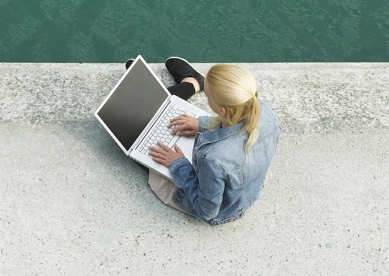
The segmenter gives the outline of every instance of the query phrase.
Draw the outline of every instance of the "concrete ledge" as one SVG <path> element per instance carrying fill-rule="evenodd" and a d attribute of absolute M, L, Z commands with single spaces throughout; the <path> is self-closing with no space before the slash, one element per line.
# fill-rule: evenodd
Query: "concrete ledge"
<path fill-rule="evenodd" d="M 273 106 L 281 120 L 282 135 L 279 147 L 258 202 L 239 221 L 214 228 L 166 206 L 156 198 L 147 185 L 147 174 L 121 151 L 92 115 L 95 110 L 124 71 L 121 64 L 0 64 L 0 256 L 0 275 L 389 275 L 388 253 L 389 249 L 389 188 L 388 73 L 387 64 L 244 64 L 256 74 L 262 89 L 262 97 Z M 151 64 L 167 85 L 173 82 L 160 64 Z M 195 104 L 205 107 L 204 94 L 198 94 L 192 100 Z M 200 71 L 206 72 L 211 64 L 196 64 Z"/>
<path fill-rule="evenodd" d="M 366 128 L 389 128 L 389 63 L 326 63 L 260 64 L 240 64 L 253 72 L 260 84 L 260 97 L 271 105 L 278 114 L 283 132 L 292 133 L 318 133 L 349 129 L 353 131 L 361 131 Z M 0 122 L 26 122 L 82 120 L 94 120 L 93 113 L 120 77 L 124 72 L 124 64 L 29 64 L 1 63 L 0 68 Z M 150 64 L 157 74 L 167 86 L 173 84 L 172 79 L 162 64 Z M 206 109 L 205 94 L 201 93 L 192 98 L 192 102 Z M 194 64 L 200 71 L 205 73 L 212 64 Z"/>

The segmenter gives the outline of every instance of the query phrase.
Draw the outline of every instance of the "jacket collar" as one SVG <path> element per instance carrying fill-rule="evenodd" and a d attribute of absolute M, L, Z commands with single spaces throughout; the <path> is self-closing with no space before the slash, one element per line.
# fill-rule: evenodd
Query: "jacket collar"
<path fill-rule="evenodd" d="M 224 128 L 220 127 L 213 130 L 202 132 L 197 134 L 196 140 L 197 140 L 195 147 L 198 148 L 206 144 L 213 143 L 225 139 L 230 136 L 234 135 L 242 131 L 245 125 L 246 121 L 245 120 L 241 122 L 232 126 L 226 127 Z"/>

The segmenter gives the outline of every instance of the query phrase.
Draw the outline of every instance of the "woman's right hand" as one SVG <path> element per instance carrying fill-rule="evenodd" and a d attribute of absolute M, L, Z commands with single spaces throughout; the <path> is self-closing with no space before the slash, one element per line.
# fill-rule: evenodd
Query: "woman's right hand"
<path fill-rule="evenodd" d="M 183 136 L 195 136 L 195 135 L 198 131 L 199 126 L 198 125 L 198 119 L 185 114 L 179 116 L 172 119 L 171 118 L 170 124 L 166 127 L 175 129 L 172 131 L 172 135 L 176 135 L 177 134 Z"/>

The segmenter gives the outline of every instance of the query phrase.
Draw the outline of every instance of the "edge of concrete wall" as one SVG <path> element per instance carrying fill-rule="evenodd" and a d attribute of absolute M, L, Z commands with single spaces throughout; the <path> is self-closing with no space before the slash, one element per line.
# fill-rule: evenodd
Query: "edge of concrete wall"
<path fill-rule="evenodd" d="M 373 128 L 389 128 L 389 63 L 239 63 L 253 73 L 259 82 L 260 98 L 271 105 L 279 117 L 281 128 L 288 133 L 314 133 L 349 130 L 353 132 Z M 0 63 L 0 122 L 16 122 L 35 123 L 49 121 L 94 120 L 93 113 L 125 71 L 123 64 L 109 64 L 39 63 Z M 154 64 L 150 66 L 168 87 L 174 82 L 162 63 Z M 192 98 L 191 102 L 209 111 L 204 93 L 199 93 Z M 193 65 L 201 72 L 206 73 L 212 64 L 204 63 L 197 63 Z"/>

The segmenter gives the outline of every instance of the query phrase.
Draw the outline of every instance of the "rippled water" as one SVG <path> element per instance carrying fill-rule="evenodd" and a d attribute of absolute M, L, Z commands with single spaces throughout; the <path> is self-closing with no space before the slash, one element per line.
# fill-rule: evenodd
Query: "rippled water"
<path fill-rule="evenodd" d="M 162 62 L 170 55 L 182 56 L 194 62 L 282 62 L 389 61 L 389 0 L 251 0 L 243 1 L 221 0 L 208 1 L 202 0 L 190 1 L 108 0 L 0 0 L 0 61 L 27 62 L 121 62 L 140 53 L 150 62 Z"/>

